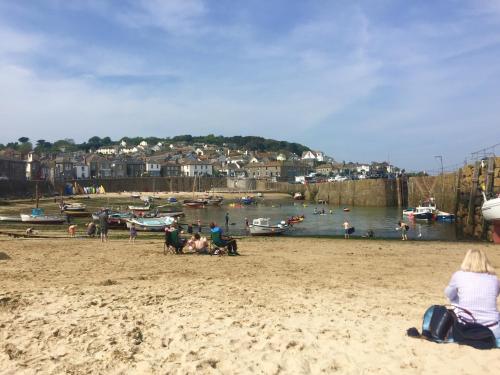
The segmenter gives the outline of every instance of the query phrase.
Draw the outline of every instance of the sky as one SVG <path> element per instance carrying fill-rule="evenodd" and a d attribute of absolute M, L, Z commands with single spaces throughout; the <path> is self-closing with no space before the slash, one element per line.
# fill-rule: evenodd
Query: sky
<path fill-rule="evenodd" d="M 408 170 L 439 170 L 441 155 L 445 170 L 462 164 L 472 151 L 500 143 L 500 0 L 427 1 L 257 0 L 29 0 L 20 1 L 0 0 L 0 144 L 14 141 L 23 136 L 50 141 L 67 138 L 82 142 L 95 135 L 117 140 L 124 136 L 225 135 L 253 135 L 302 143 L 315 150 L 321 150 L 338 161 L 386 161 Z"/>

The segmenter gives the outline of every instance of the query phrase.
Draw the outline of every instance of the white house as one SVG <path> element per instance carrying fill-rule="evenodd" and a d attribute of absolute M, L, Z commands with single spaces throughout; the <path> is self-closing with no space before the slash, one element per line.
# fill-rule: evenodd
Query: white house
<path fill-rule="evenodd" d="M 118 150 L 119 149 L 115 146 L 109 146 L 107 147 L 102 147 L 97 150 L 97 154 L 98 153 L 105 155 L 112 155 L 117 154 Z"/>
<path fill-rule="evenodd" d="M 181 165 L 181 174 L 184 176 L 213 176 L 213 171 L 212 164 L 207 162 L 197 161 L 187 161 Z"/>
<path fill-rule="evenodd" d="M 148 176 L 160 176 L 161 174 L 161 165 L 157 162 L 153 162 L 149 161 L 145 163 L 145 170 Z"/>
<path fill-rule="evenodd" d="M 132 147 L 134 148 L 124 148 L 120 150 L 120 153 L 127 154 L 131 154 L 136 153 L 140 150 L 136 147 Z"/>
<path fill-rule="evenodd" d="M 276 160 L 279 161 L 286 161 L 286 156 L 282 153 L 281 153 L 277 155 Z"/>
<path fill-rule="evenodd" d="M 74 174 L 77 180 L 78 179 L 86 179 L 90 177 L 90 167 L 89 165 L 81 164 L 76 164 L 78 165 L 74 165 Z"/>
<path fill-rule="evenodd" d="M 361 174 L 365 174 L 369 172 L 370 170 L 370 165 L 358 165 L 356 168 L 357 172 Z"/>
<path fill-rule="evenodd" d="M 315 160 L 319 162 L 323 162 L 325 160 L 325 156 L 323 152 L 319 151 L 304 151 L 302 155 L 302 160 Z"/>

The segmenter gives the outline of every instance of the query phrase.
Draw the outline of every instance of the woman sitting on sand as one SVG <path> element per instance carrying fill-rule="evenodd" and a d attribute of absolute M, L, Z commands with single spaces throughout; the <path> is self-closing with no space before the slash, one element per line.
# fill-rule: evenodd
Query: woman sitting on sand
<path fill-rule="evenodd" d="M 497 306 L 497 298 L 500 292 L 500 282 L 496 275 L 495 271 L 483 251 L 470 249 L 468 250 L 459 270 L 453 274 L 449 283 L 445 290 L 445 294 L 452 304 L 458 307 L 454 312 L 465 321 L 470 321 L 470 316 L 464 312 L 465 310 L 471 313 L 477 323 L 487 327 L 493 332 L 498 342 L 500 338 L 500 316 Z"/>

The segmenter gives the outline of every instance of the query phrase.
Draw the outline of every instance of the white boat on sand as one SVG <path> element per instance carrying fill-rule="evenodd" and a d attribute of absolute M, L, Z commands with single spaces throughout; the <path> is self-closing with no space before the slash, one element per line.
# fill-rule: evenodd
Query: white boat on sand
<path fill-rule="evenodd" d="M 290 228 L 283 220 L 281 223 L 274 225 L 270 224 L 270 218 L 258 218 L 254 219 L 251 225 L 249 225 L 249 230 L 251 235 L 258 235 L 267 236 L 278 235 L 286 232 Z"/>
<path fill-rule="evenodd" d="M 43 209 L 37 208 L 33 208 L 31 214 L 20 214 L 21 221 L 25 223 L 38 224 L 60 224 L 66 221 L 66 217 L 58 215 L 45 215 Z"/>
<path fill-rule="evenodd" d="M 133 224 L 138 231 L 162 231 L 168 226 L 174 223 L 175 219 L 169 216 L 164 217 L 154 218 L 134 218 L 127 220 L 127 228 L 131 228 Z"/>
<path fill-rule="evenodd" d="M 483 204 L 481 208 L 482 214 L 484 219 L 488 221 L 500 221 L 500 197 L 495 198 L 487 200 L 486 197 L 484 193 L 483 194 L 484 200 Z"/>

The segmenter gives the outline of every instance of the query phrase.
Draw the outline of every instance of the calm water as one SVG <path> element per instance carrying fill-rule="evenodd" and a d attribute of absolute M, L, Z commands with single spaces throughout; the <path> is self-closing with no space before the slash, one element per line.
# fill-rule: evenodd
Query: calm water
<path fill-rule="evenodd" d="M 213 220 L 224 227 L 224 214 L 229 213 L 229 225 L 226 231 L 234 235 L 245 235 L 245 217 L 251 223 L 254 218 L 263 217 L 269 217 L 272 221 L 277 223 L 291 216 L 305 214 L 305 220 L 301 223 L 296 225 L 288 232 L 286 236 L 305 236 L 309 235 L 332 236 L 344 236 L 343 223 L 346 219 L 356 228 L 353 237 L 363 237 L 369 229 L 373 230 L 375 237 L 392 238 L 400 238 L 400 232 L 395 229 L 398 221 L 402 219 L 401 209 L 390 207 L 369 208 L 365 207 L 351 207 L 349 212 L 344 212 L 343 207 L 296 203 L 289 203 L 266 201 L 261 201 L 257 205 L 232 207 L 228 204 L 218 207 L 213 207 L 202 209 L 184 209 L 186 216 L 182 221 L 187 223 L 199 220 L 206 225 Z M 455 224 L 451 223 L 443 223 L 435 222 L 431 223 L 421 222 L 412 223 L 405 220 L 410 226 L 408 234 L 409 239 L 432 240 L 456 240 Z M 314 208 L 320 210 L 325 209 L 327 215 L 313 215 Z M 333 213 L 328 213 L 331 208 Z"/>

